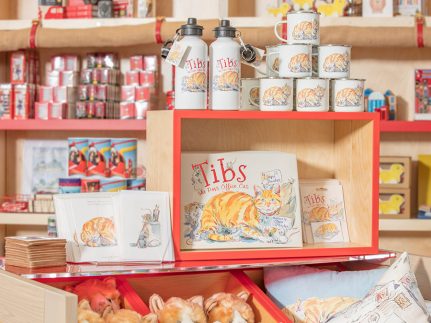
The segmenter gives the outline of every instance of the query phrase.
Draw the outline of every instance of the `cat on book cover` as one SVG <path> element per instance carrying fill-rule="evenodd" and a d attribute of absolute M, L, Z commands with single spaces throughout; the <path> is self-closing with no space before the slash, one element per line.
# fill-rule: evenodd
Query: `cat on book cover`
<path fill-rule="evenodd" d="M 280 185 L 281 177 L 281 172 L 274 172 L 276 180 L 272 181 L 270 176 L 263 176 L 262 185 L 254 185 L 254 195 L 236 191 L 228 191 L 220 193 L 212 197 L 204 204 L 193 202 L 184 206 L 185 232 L 185 238 L 193 240 L 204 240 L 216 242 L 231 241 L 258 241 L 272 243 L 287 243 L 290 236 L 296 233 L 293 228 L 296 206 L 296 197 L 294 191 L 295 180 L 290 178 Z"/>
<path fill-rule="evenodd" d="M 156 228 L 160 226 L 159 222 L 160 210 L 159 205 L 157 203 L 153 209 L 145 209 L 144 214 L 140 217 L 142 217 L 142 227 L 137 238 L 136 242 L 128 244 L 132 247 L 142 248 L 153 247 L 158 247 L 161 243 L 161 239 L 159 235 L 156 231 Z"/>

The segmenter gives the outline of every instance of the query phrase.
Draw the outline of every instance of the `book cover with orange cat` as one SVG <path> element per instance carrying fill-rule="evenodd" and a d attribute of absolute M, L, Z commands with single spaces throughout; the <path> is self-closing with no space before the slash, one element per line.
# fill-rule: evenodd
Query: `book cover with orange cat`
<path fill-rule="evenodd" d="M 220 153 L 183 153 L 181 163 L 181 248 L 190 250 L 195 249 L 273 248 L 302 247 L 302 240 L 297 163 L 295 154 L 278 152 L 246 151 Z"/>

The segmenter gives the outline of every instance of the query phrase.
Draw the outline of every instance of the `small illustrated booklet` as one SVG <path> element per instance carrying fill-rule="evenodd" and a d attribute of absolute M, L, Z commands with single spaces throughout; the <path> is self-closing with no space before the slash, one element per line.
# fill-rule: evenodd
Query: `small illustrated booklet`
<path fill-rule="evenodd" d="M 181 248 L 186 250 L 207 249 L 270 248 L 302 247 L 302 241 L 297 163 L 296 156 L 288 153 L 265 151 L 240 151 L 236 152 L 204 153 L 183 153 L 181 163 Z"/>
<path fill-rule="evenodd" d="M 349 236 L 345 212 L 343 190 L 341 183 L 337 180 L 331 179 L 326 180 L 300 180 L 300 184 L 304 242 L 309 244 L 313 243 L 330 242 L 349 242 Z"/>
<path fill-rule="evenodd" d="M 174 261 L 174 257 L 171 230 L 171 222 L 168 193 L 160 192 L 134 191 L 122 191 L 115 193 L 94 193 L 57 195 L 54 197 L 56 213 L 58 236 L 67 240 L 67 262 L 169 262 Z"/>

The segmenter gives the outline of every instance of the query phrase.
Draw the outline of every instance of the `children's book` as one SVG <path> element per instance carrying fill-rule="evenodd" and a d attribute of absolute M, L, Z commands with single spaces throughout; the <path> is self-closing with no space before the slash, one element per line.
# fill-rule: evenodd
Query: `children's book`
<path fill-rule="evenodd" d="M 332 242 L 349 242 L 349 236 L 345 212 L 343 190 L 341 183 L 338 180 L 330 179 L 328 180 L 300 180 L 300 184 L 302 211 L 302 215 L 304 242 L 309 244 L 313 243 Z"/>
<path fill-rule="evenodd" d="M 169 193 L 138 191 L 122 191 L 115 193 L 94 193 L 58 195 L 54 197 L 56 213 L 58 236 L 67 240 L 67 262 L 167 262 L 174 261 L 169 203 Z"/>
<path fill-rule="evenodd" d="M 298 177 L 296 155 L 287 153 L 264 151 L 240 151 L 236 152 L 212 153 L 183 153 L 181 163 L 181 248 L 189 250 L 204 249 L 273 248 L 302 247 L 302 241 Z"/>

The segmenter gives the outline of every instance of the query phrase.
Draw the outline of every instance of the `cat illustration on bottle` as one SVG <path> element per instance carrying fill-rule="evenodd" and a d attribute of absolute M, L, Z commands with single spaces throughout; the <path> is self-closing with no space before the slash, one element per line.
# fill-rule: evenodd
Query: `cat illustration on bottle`
<path fill-rule="evenodd" d="M 237 72 L 233 71 L 226 71 L 219 75 L 215 75 L 214 78 L 214 84 L 213 86 L 215 90 L 226 91 L 239 91 L 239 76 Z"/>
<path fill-rule="evenodd" d="M 196 72 L 192 74 L 183 78 L 182 90 L 188 92 L 204 92 L 206 89 L 206 83 L 207 81 L 205 72 Z"/>
<path fill-rule="evenodd" d="M 309 21 L 303 21 L 297 24 L 294 28 L 292 34 L 293 39 L 296 40 L 313 40 L 317 39 L 318 32 L 319 28 L 319 23 L 317 19 L 316 19 L 311 22 Z"/>
<path fill-rule="evenodd" d="M 290 59 L 289 65 L 289 69 L 290 71 L 295 73 L 304 72 L 309 72 L 311 71 L 311 67 L 310 56 L 306 54 L 297 54 Z"/>
<path fill-rule="evenodd" d="M 322 105 L 322 100 L 324 96 L 325 92 L 325 88 L 318 86 L 315 88 L 306 88 L 299 91 L 296 98 L 297 100 L 297 105 L 300 107 L 318 107 Z"/>
<path fill-rule="evenodd" d="M 323 66 L 323 70 L 326 72 L 346 72 L 348 71 L 349 63 L 349 57 L 347 52 L 343 54 L 335 53 L 330 55 L 326 57 Z"/>
<path fill-rule="evenodd" d="M 83 224 L 81 233 L 80 237 L 85 246 L 92 247 L 100 247 L 113 246 L 117 244 L 115 233 L 115 226 L 113 222 L 110 218 L 102 217 L 96 217 L 88 221 Z M 75 236 L 75 241 L 79 244 L 77 240 L 76 233 Z"/>
<path fill-rule="evenodd" d="M 284 105 L 288 104 L 288 101 L 292 91 L 290 87 L 288 85 L 284 85 L 283 87 L 274 86 L 267 89 L 265 91 L 262 98 L 264 106 L 265 105 L 271 106 L 278 105 Z"/>
<path fill-rule="evenodd" d="M 355 87 L 357 88 L 345 88 L 337 92 L 336 96 L 335 97 L 335 103 L 337 106 L 344 107 L 359 106 L 363 97 L 363 88 L 359 86 Z"/>

